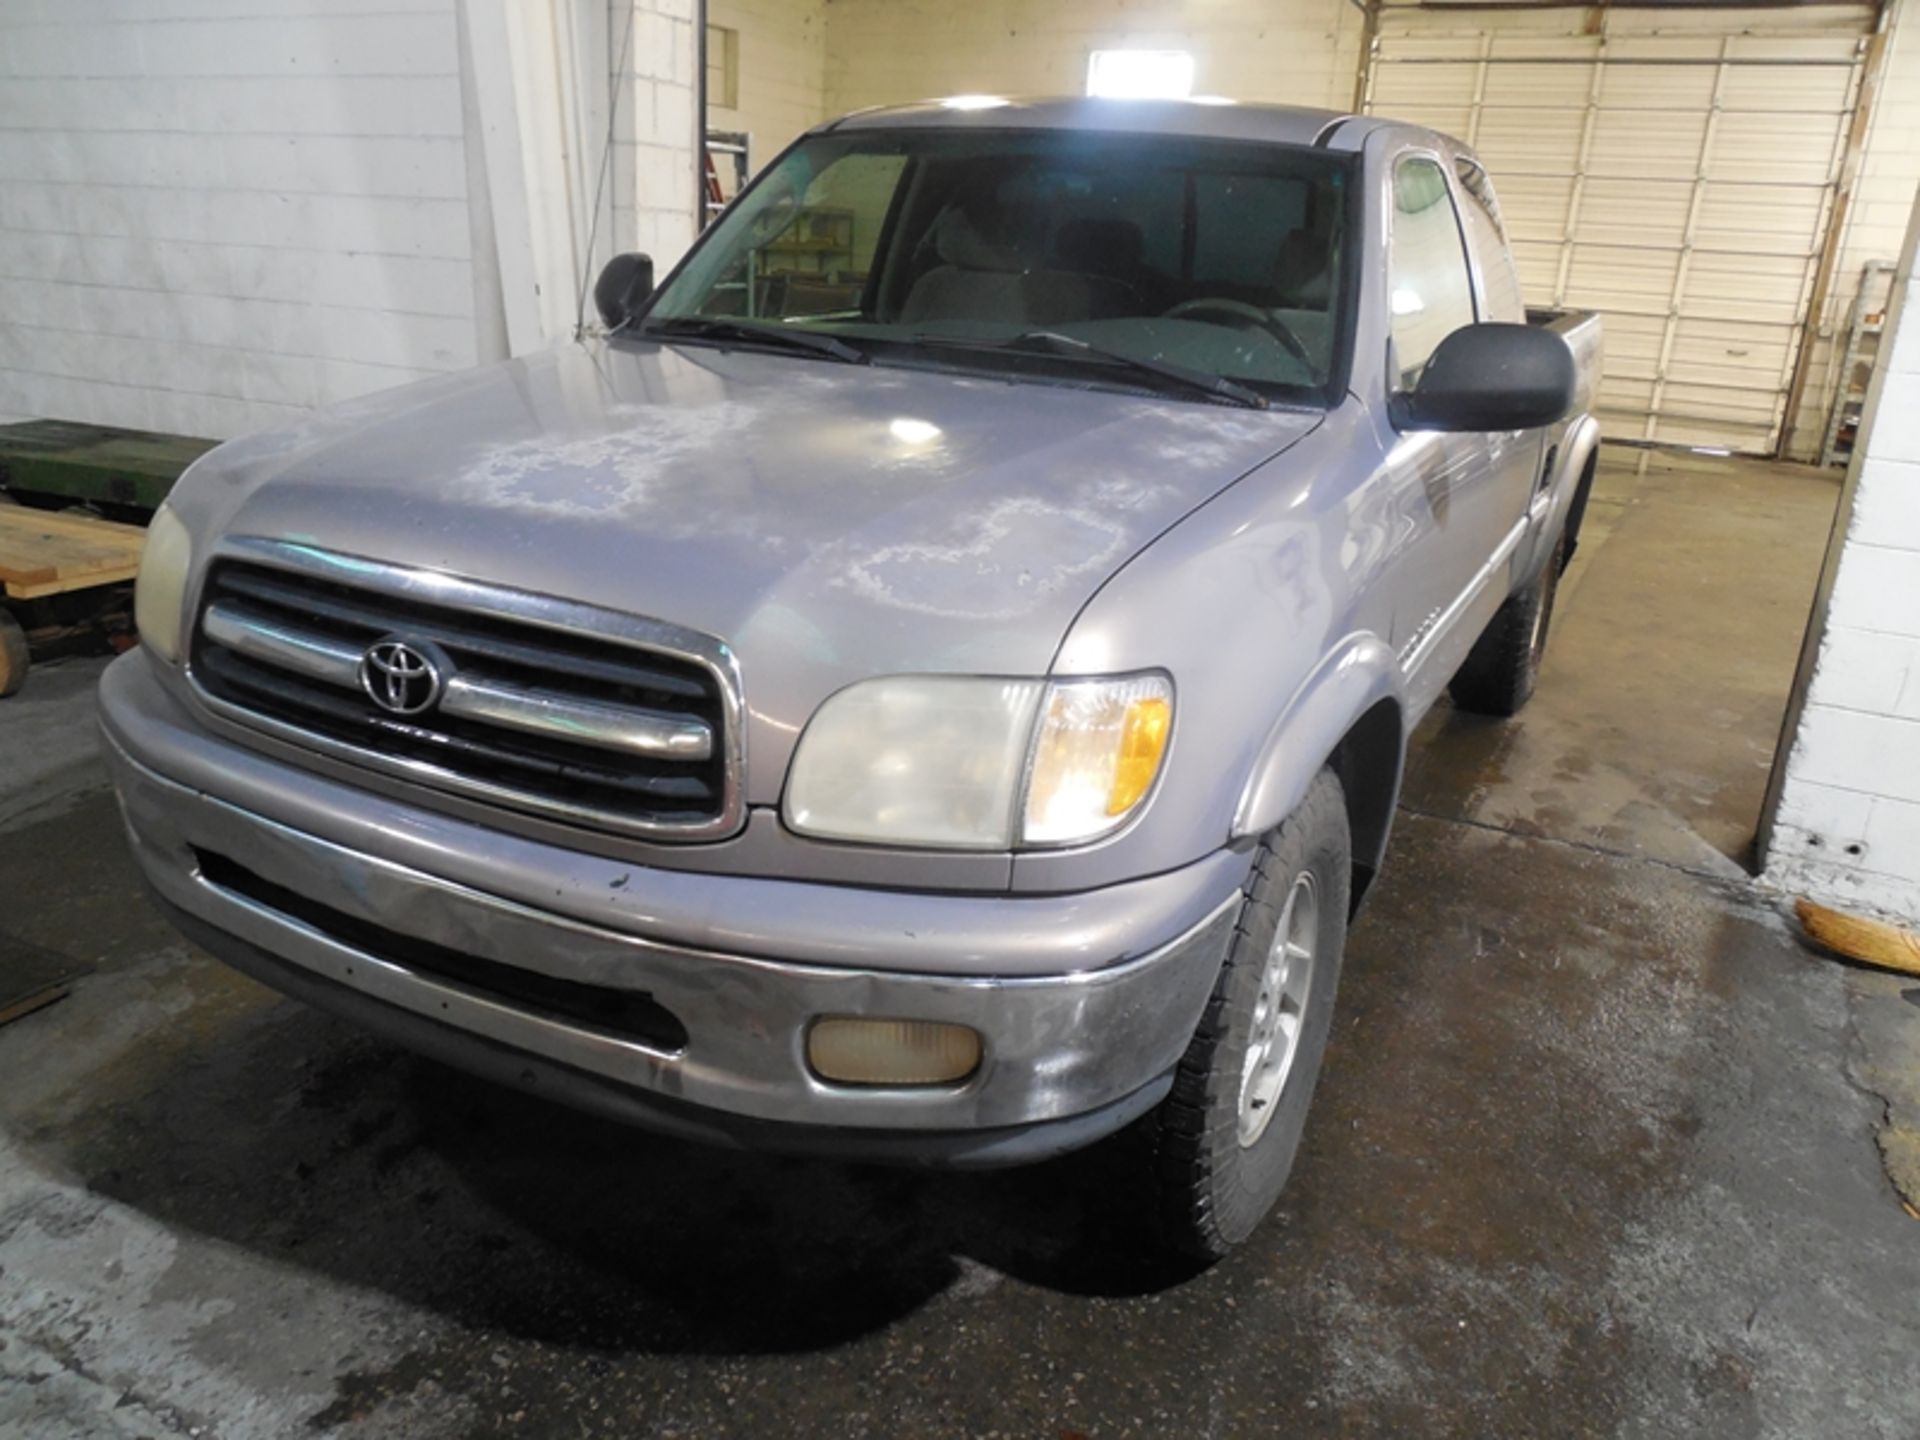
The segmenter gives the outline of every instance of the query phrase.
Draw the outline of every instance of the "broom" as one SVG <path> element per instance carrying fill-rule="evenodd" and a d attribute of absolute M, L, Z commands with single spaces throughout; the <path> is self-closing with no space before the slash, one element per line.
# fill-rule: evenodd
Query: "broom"
<path fill-rule="evenodd" d="M 1802 898 L 1795 902 L 1795 912 L 1807 935 L 1823 947 L 1839 955 L 1864 964 L 1909 975 L 1920 976 L 1920 936 L 1889 923 L 1842 912 Z"/>

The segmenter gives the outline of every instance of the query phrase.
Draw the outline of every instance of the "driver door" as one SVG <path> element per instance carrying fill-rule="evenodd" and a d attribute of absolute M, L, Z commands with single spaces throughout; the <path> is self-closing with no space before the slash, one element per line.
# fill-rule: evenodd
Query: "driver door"
<path fill-rule="evenodd" d="M 1423 432 L 1396 435 L 1386 464 L 1399 536 L 1393 639 L 1416 710 L 1423 710 L 1437 697 L 1468 648 L 1501 596 L 1497 585 L 1478 590 L 1481 572 L 1524 516 L 1530 464 L 1524 435 Z M 1393 160 L 1387 270 L 1391 330 L 1388 391 L 1409 390 L 1417 383 L 1436 347 L 1452 332 L 1484 318 L 1446 161 L 1432 149 L 1405 149 Z"/>

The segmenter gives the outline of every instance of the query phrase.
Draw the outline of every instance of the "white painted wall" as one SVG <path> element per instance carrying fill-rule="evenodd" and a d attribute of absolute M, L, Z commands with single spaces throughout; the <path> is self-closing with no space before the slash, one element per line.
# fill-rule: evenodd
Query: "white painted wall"
<path fill-rule="evenodd" d="M 1788 453 L 1792 458 L 1813 459 L 1818 455 L 1833 394 L 1849 307 L 1856 292 L 1862 264 L 1869 259 L 1892 261 L 1899 256 L 1916 184 L 1920 184 L 1920 0 L 1894 0 L 1890 10 L 1882 77 L 1869 112 L 1869 124 L 1849 212 L 1844 221 L 1833 281 L 1812 337 L 1808 376 Z"/>
<path fill-rule="evenodd" d="M 835 114 L 859 107 L 971 92 L 1041 95 L 1084 93 L 1089 52 L 1097 48 L 1189 49 L 1196 57 L 1195 91 L 1244 99 L 1343 109 L 1352 106 L 1359 65 L 1362 16 L 1348 0 L 929 0 L 828 0 L 826 109 Z"/>
<path fill-rule="evenodd" d="M 391 0 L 326 8 L 296 0 L 4 0 L 0 27 L 0 417 L 47 415 L 220 436 L 294 417 L 313 406 L 475 361 L 475 324 L 453 0 Z"/>
<path fill-rule="evenodd" d="M 1767 880 L 1785 890 L 1920 921 L 1920 297 L 1913 283 L 1916 244 L 1920 244 L 1920 200 L 1909 189 L 1909 225 L 1885 355 L 1870 395 L 1852 475 L 1850 501 L 1840 518 L 1844 540 L 1834 567 L 1817 659 L 1796 733 L 1792 738 L 1767 860 Z"/>
<path fill-rule="evenodd" d="M 0 0 L 0 421 L 49 416 L 222 438 L 296 417 L 316 406 L 547 343 L 571 331 L 595 164 L 605 144 L 608 92 L 620 89 L 619 137 L 599 260 L 614 242 L 671 263 L 692 239 L 695 196 L 693 0 L 639 0 L 627 74 L 609 78 L 628 0 L 457 0 Z"/>
<path fill-rule="evenodd" d="M 711 24 L 733 30 L 738 37 L 739 106 L 731 109 L 709 101 L 710 128 L 749 133 L 752 170 L 759 170 L 805 129 L 827 117 L 825 87 L 827 20 L 827 0 L 709 0 L 708 17 Z"/>

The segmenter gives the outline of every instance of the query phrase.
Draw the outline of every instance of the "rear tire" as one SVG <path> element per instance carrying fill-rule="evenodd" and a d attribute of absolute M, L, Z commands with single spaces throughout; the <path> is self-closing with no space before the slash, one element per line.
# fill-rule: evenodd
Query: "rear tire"
<path fill-rule="evenodd" d="M 13 695 L 24 685 L 30 661 L 27 638 L 19 623 L 7 612 L 0 610 L 0 699 Z"/>
<path fill-rule="evenodd" d="M 1141 1122 L 1157 1207 L 1156 1236 L 1171 1248 L 1210 1264 L 1248 1237 L 1275 1204 L 1291 1173 L 1329 1034 L 1348 917 L 1351 869 L 1349 828 L 1342 785 L 1330 769 L 1322 769 L 1296 811 L 1262 841 L 1233 938 L 1202 1019 L 1163 1102 Z"/>
<path fill-rule="evenodd" d="M 1563 537 L 1532 582 L 1509 597 L 1474 644 L 1465 662 L 1449 683 L 1449 692 L 1457 709 L 1498 717 L 1513 717 L 1533 694 L 1544 654 L 1566 547 Z"/>

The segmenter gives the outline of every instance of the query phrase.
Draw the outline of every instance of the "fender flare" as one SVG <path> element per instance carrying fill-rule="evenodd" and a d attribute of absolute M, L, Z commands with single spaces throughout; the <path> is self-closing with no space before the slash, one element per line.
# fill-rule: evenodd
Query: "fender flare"
<path fill-rule="evenodd" d="M 1392 702 L 1396 718 L 1390 774 L 1369 773 L 1369 786 L 1384 786 L 1384 805 L 1368 807 L 1379 812 L 1377 824 L 1355 837 L 1355 865 L 1377 870 L 1404 766 L 1406 705 L 1397 657 L 1387 642 L 1371 632 L 1357 632 L 1342 639 L 1289 698 L 1266 737 L 1241 792 L 1231 828 L 1231 839 L 1260 835 L 1278 825 L 1300 803 L 1318 770 L 1332 757 L 1360 721 L 1384 702 Z M 1354 811 L 1357 796 L 1348 794 L 1349 810 Z"/>
<path fill-rule="evenodd" d="M 1598 421 L 1589 413 L 1572 423 L 1562 444 L 1554 486 L 1556 493 L 1564 489 L 1567 496 L 1562 524 L 1569 543 L 1562 562 L 1569 561 L 1576 546 L 1593 482 L 1587 471 L 1588 463 L 1597 453 L 1602 438 Z"/>
<path fill-rule="evenodd" d="M 1563 565 L 1572 559 L 1572 552 L 1580 540 L 1580 522 L 1586 518 L 1586 502 L 1595 485 L 1586 472 L 1586 465 L 1599 451 L 1599 421 L 1590 415 L 1583 415 L 1568 426 L 1553 465 L 1553 481 L 1547 493 L 1553 496 L 1553 511 L 1540 531 L 1543 544 L 1549 536 L 1567 533 L 1567 552 L 1563 557 Z"/>
<path fill-rule="evenodd" d="M 1597 450 L 1601 434 L 1596 419 L 1585 413 L 1570 422 L 1551 458 L 1551 471 L 1545 474 L 1529 505 L 1527 535 L 1515 552 L 1509 574 L 1510 590 L 1518 590 L 1532 581 L 1546 566 L 1563 531 L 1571 542 L 1562 556 L 1562 570 L 1570 559 L 1591 486 L 1584 482 L 1587 463 Z"/>

